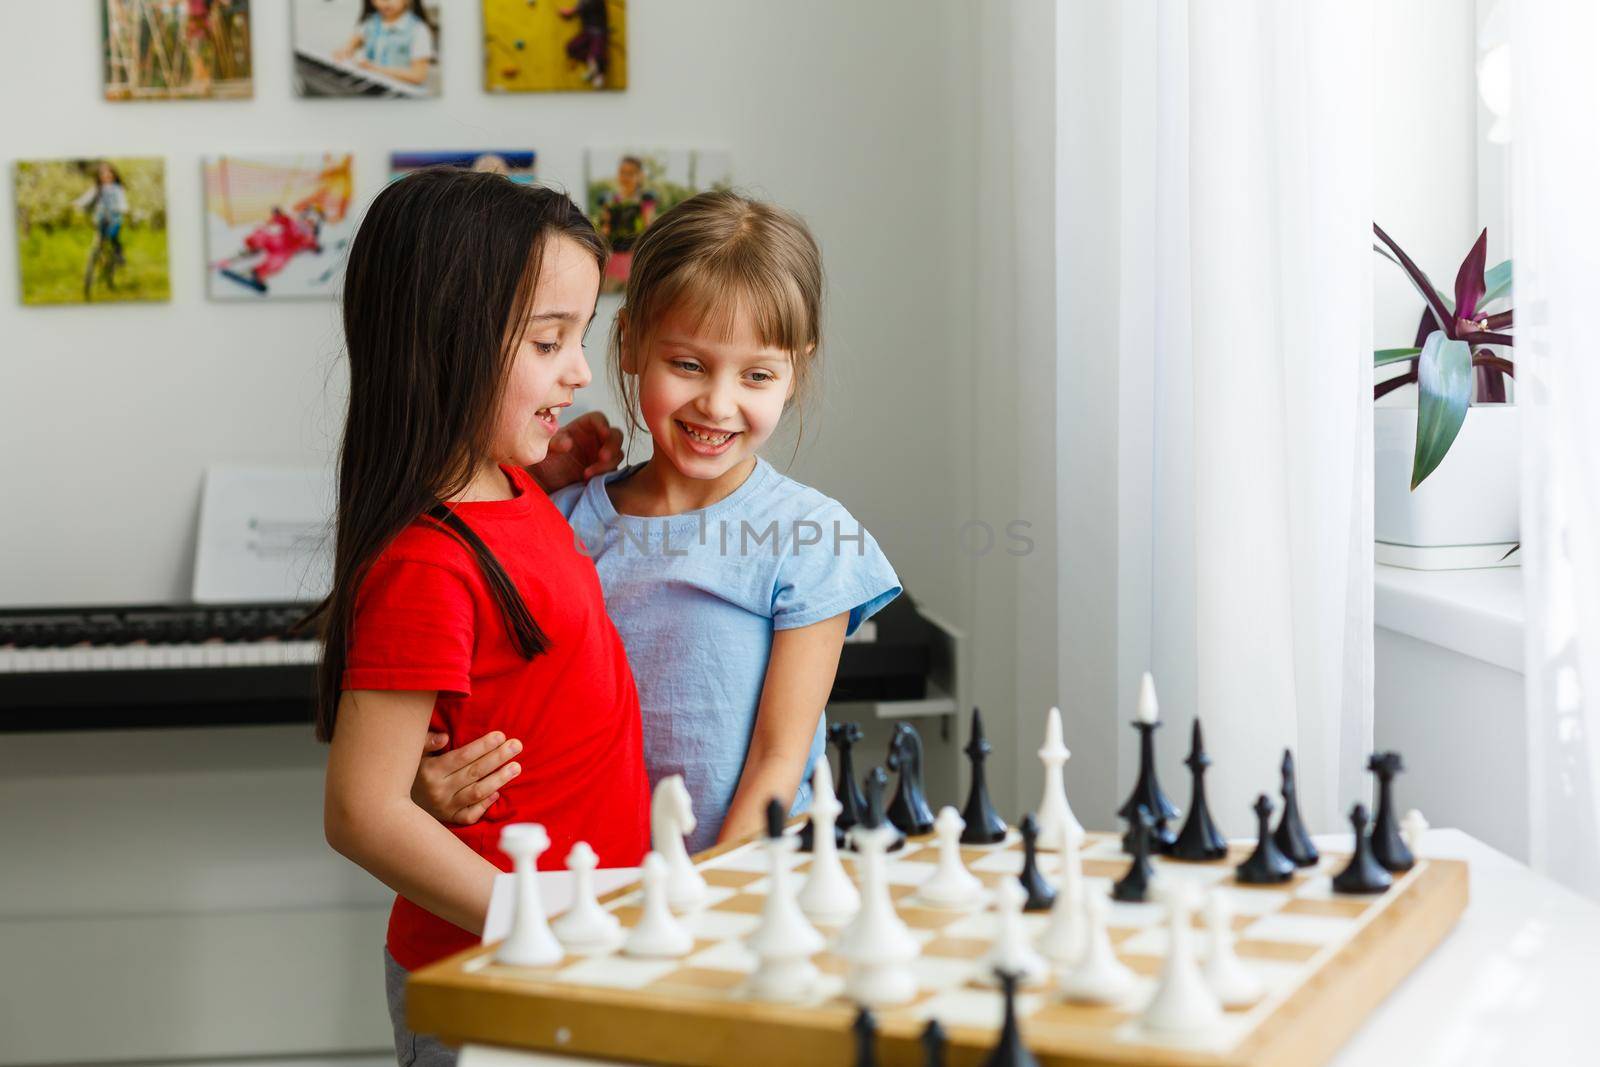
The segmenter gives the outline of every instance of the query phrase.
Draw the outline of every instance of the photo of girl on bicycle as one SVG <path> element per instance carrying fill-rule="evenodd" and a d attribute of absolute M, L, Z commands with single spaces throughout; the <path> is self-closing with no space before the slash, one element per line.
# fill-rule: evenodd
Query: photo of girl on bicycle
<path fill-rule="evenodd" d="M 14 172 L 22 301 L 26 304 L 66 304 L 123 301 L 167 301 L 170 295 L 163 160 L 150 158 L 110 158 L 78 160 L 19 161 Z"/>

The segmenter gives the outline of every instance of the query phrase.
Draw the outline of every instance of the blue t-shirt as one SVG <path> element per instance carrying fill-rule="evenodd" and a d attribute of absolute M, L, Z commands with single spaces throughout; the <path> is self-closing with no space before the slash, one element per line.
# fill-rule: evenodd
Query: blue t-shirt
<path fill-rule="evenodd" d="M 620 516 L 612 504 L 604 484 L 633 474 L 638 464 L 556 492 L 550 499 L 568 519 L 598 569 L 608 613 L 622 638 L 639 693 L 646 764 L 651 786 L 670 774 L 682 774 L 692 800 L 697 826 L 687 843 L 691 852 L 713 845 L 739 782 L 752 735 L 775 630 L 804 627 L 849 611 L 848 634 L 901 592 L 900 580 L 872 537 L 838 502 L 777 472 L 760 456 L 753 471 L 731 495 L 704 509 L 663 517 Z M 811 771 L 825 744 L 825 723 L 820 718 L 792 812 L 809 808 Z"/>

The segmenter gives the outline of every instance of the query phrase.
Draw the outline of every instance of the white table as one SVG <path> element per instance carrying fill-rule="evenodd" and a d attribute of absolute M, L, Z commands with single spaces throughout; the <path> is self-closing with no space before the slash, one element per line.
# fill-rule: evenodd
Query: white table
<path fill-rule="evenodd" d="M 1586 1067 L 1600 1063 L 1600 904 L 1583 898 L 1455 829 L 1428 831 L 1421 850 L 1425 856 L 1466 860 L 1470 865 L 1470 904 L 1455 930 L 1385 1002 L 1330 1062 L 1335 1067 L 1513 1067 Z M 463 1050 L 459 1067 L 567 1067 L 598 1062 L 527 1051 L 468 1045 Z M 1319 847 L 1337 851 L 1349 844 L 1340 834 L 1317 838 Z"/>

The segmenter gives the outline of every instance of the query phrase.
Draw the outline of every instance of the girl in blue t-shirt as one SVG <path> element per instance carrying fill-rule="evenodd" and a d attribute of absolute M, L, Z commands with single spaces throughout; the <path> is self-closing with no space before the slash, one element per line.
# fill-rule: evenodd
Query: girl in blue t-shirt
<path fill-rule="evenodd" d="M 691 851 L 761 830 L 768 799 L 778 797 L 795 813 L 810 806 L 810 773 L 825 744 L 823 714 L 845 637 L 901 592 L 898 578 L 874 540 L 838 502 L 777 472 L 759 453 L 789 412 L 798 411 L 817 377 L 822 285 L 820 252 L 803 221 L 783 209 L 726 191 L 695 195 L 661 215 L 639 240 L 609 347 L 613 383 L 633 429 L 651 434 L 651 459 L 552 494 L 598 569 L 609 615 L 622 637 L 639 691 L 647 769 L 652 786 L 668 774 L 683 775 L 698 823 L 688 842 Z M 424 759 L 416 794 L 446 820 L 475 819 L 501 779 L 489 738 L 459 750 L 449 762 Z"/>
<path fill-rule="evenodd" d="M 437 29 L 421 0 L 363 0 L 356 32 L 335 54 L 335 58 L 410 84 L 423 85 L 429 81 L 437 55 L 436 37 Z"/>

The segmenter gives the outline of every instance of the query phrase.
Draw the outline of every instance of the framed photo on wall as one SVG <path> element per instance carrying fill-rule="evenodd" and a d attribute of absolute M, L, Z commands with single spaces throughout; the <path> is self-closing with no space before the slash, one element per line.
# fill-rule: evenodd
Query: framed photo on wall
<path fill-rule="evenodd" d="M 726 152 L 674 149 L 592 148 L 586 151 L 585 210 L 612 250 L 602 282 L 601 292 L 618 293 L 625 287 L 631 263 L 633 245 L 660 213 L 698 192 L 732 187 L 731 158 Z"/>
<path fill-rule="evenodd" d="M 621 90 L 627 88 L 626 0 L 484 0 L 482 13 L 485 36 L 485 90 L 491 92 L 580 91 Z"/>
<path fill-rule="evenodd" d="M 105 157 L 17 162 L 13 176 L 22 303 L 30 305 L 170 300 L 164 160 L 157 158 Z"/>
<path fill-rule="evenodd" d="M 391 179 L 399 178 L 415 170 L 438 165 L 503 174 L 513 181 L 524 184 L 535 184 L 537 156 L 533 150 L 517 149 L 477 149 L 473 150 L 406 151 L 393 152 L 390 157 Z"/>
<path fill-rule="evenodd" d="M 207 294 L 213 300 L 289 299 L 326 297 L 337 289 L 346 249 L 353 234 L 353 156 L 349 153 L 325 153 L 318 155 L 235 155 L 208 157 L 203 163 L 207 257 Z"/>
<path fill-rule="evenodd" d="M 439 6 L 436 0 L 292 0 L 292 19 L 295 85 L 297 94 L 308 97 L 428 98 L 439 95 Z"/>
<path fill-rule="evenodd" d="M 112 101 L 252 97 L 253 91 L 249 0 L 101 0 L 104 97 Z"/>

